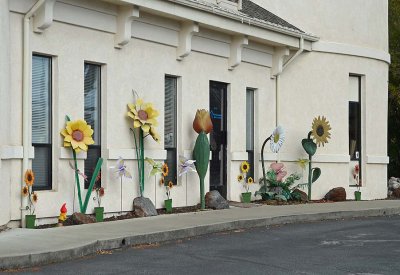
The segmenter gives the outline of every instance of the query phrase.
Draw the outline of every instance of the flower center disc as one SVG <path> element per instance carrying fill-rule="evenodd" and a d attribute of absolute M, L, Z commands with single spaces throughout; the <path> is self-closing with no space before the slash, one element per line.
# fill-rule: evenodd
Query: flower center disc
<path fill-rule="evenodd" d="M 318 126 L 316 131 L 318 136 L 320 136 L 320 137 L 324 135 L 324 129 L 322 125 L 320 125 Z"/>
<path fill-rule="evenodd" d="M 74 140 L 79 142 L 83 140 L 84 136 L 83 132 L 79 130 L 75 130 L 74 132 L 73 130 L 72 137 Z"/>
<path fill-rule="evenodd" d="M 147 121 L 148 116 L 147 112 L 143 110 L 139 110 L 138 113 L 138 115 L 140 119 L 145 121 L 146 119 Z"/>
<path fill-rule="evenodd" d="M 279 134 L 275 134 L 274 137 L 274 143 L 277 143 L 279 140 Z"/>

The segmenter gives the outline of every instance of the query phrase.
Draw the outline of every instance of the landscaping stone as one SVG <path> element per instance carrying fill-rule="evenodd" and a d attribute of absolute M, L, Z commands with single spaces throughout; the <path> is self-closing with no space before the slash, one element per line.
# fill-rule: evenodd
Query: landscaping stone
<path fill-rule="evenodd" d="M 308 197 L 307 193 L 306 193 L 303 191 L 297 188 L 291 193 L 299 193 L 300 195 L 300 201 L 303 202 L 308 202 Z"/>
<path fill-rule="evenodd" d="M 157 212 L 155 207 L 151 200 L 148 198 L 142 197 L 138 197 L 133 200 L 133 209 L 136 216 L 140 217 L 157 216 Z"/>
<path fill-rule="evenodd" d="M 327 194 L 326 194 L 324 198 L 327 200 L 338 202 L 339 201 L 346 201 L 346 192 L 344 188 L 342 187 L 339 187 L 331 189 Z"/>
<path fill-rule="evenodd" d="M 213 190 L 211 191 L 206 193 L 205 198 L 205 203 L 207 208 L 216 209 L 225 209 L 229 208 L 229 204 L 228 201 L 223 198 L 217 190 Z"/>
<path fill-rule="evenodd" d="M 67 225 L 75 225 L 86 224 L 95 223 L 96 221 L 95 217 L 90 215 L 83 214 L 83 213 L 76 212 L 71 215 L 71 216 L 67 218 L 64 222 Z"/>
<path fill-rule="evenodd" d="M 394 189 L 392 192 L 392 196 L 396 198 L 400 198 L 400 188 L 396 188 L 398 189 Z"/>
<path fill-rule="evenodd" d="M 390 190 L 399 189 L 400 187 L 400 178 L 391 177 L 388 182 L 388 189 Z"/>

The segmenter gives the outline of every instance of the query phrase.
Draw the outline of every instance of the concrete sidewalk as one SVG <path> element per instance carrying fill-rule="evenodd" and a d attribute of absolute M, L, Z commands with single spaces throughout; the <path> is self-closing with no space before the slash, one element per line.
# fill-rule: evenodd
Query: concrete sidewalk
<path fill-rule="evenodd" d="M 280 206 L 262 206 L 250 208 L 233 208 L 225 210 L 207 211 L 192 213 L 168 215 L 84 225 L 34 230 L 24 229 L 13 229 L 0 233 L 0 269 L 18 268 L 39 265 L 71 259 L 95 253 L 100 250 L 120 248 L 133 245 L 166 241 L 217 232 L 245 228 L 259 227 L 277 224 L 357 217 L 391 215 L 400 214 L 400 200 L 383 200 L 381 201 L 373 201 L 329 203 Z"/>

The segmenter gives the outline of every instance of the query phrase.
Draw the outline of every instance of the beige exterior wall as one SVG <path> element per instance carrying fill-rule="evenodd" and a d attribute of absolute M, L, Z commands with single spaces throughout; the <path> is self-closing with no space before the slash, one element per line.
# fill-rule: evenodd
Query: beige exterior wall
<path fill-rule="evenodd" d="M 165 74 L 178 76 L 178 154 L 190 157 L 196 137 L 191 125 L 197 108 L 209 108 L 209 80 L 228 83 L 228 156 L 227 171 L 228 199 L 238 201 L 243 190 L 236 179 L 241 161 L 247 159 L 245 132 L 245 100 L 247 87 L 255 88 L 256 115 L 255 152 L 260 152 L 262 142 L 274 130 L 276 117 L 275 79 L 270 78 L 275 47 L 250 38 L 242 53 L 243 61 L 233 70 L 227 70 L 232 35 L 200 25 L 200 31 L 193 36 L 191 53 L 181 61 L 176 60 L 180 21 L 159 17 L 142 11 L 132 25 L 132 39 L 121 49 L 114 49 L 117 7 L 106 3 L 87 1 L 60 1 L 55 3 L 54 22 L 41 34 L 31 33 L 31 52 L 53 56 L 53 191 L 40 191 L 36 211 L 39 218 L 51 218 L 57 216 L 62 203 L 67 202 L 68 214 L 73 212 L 74 175 L 68 164 L 71 159 L 69 150 L 64 150 L 59 132 L 64 126 L 66 113 L 73 119 L 83 118 L 83 67 L 85 61 L 102 64 L 102 152 L 104 160 L 102 171 L 105 194 L 102 203 L 107 213 L 120 212 L 120 182 L 109 169 L 121 155 L 134 176 L 133 180 L 123 179 L 123 207 L 125 211 L 131 210 L 133 197 L 139 196 L 134 145 L 129 128 L 130 122 L 126 117 L 127 103 L 133 101 L 132 89 L 136 90 L 146 101 L 151 101 L 160 112 L 158 132 L 163 134 L 164 78 Z M 352 199 L 353 188 L 349 188 L 348 117 L 348 74 L 360 74 L 363 80 L 363 119 L 364 123 L 363 166 L 365 185 L 362 190 L 364 199 L 386 198 L 386 129 L 388 64 L 380 59 L 319 52 L 305 52 L 284 70 L 281 76 L 280 99 L 280 122 L 286 130 L 286 140 L 279 157 L 288 167 L 289 172 L 301 172 L 294 161 L 305 156 L 300 142 L 307 134 L 316 115 L 326 115 L 332 127 L 332 138 L 326 146 L 319 148 L 315 157 L 316 165 L 322 168 L 322 176 L 313 187 L 313 199 L 320 199 L 331 187 L 344 186 L 348 191 L 348 198 Z M 4 205 L 10 214 L 0 212 L 0 225 L 21 218 L 20 209 L 21 201 L 20 188 L 22 165 L 22 17 L 32 3 L 17 0 L 11 4 L 10 20 L 11 30 L 10 44 L 11 70 L 9 100 L 12 104 L 12 112 L 1 109 L 1 114 L 12 140 L 3 144 L 0 174 L 10 173 L 0 184 L 11 189 L 9 203 L 0 196 L 0 207 Z M 199 184 L 197 174 L 189 174 L 178 181 L 178 186 L 171 191 L 174 206 L 194 205 L 199 202 Z M 157 208 L 163 207 L 165 192 L 156 179 L 146 177 L 145 195 L 153 201 Z M 166 157 L 162 137 L 160 144 L 146 138 L 146 155 L 160 161 Z M 323 37 L 332 37 L 327 41 L 360 44 L 350 40 L 336 38 L 328 29 L 305 29 Z M 367 47 L 386 52 L 384 44 L 385 37 L 381 37 L 382 43 L 378 45 L 372 43 Z M 267 145 L 265 157 L 270 162 L 279 158 L 270 152 Z M 295 17 L 281 14 L 276 13 L 296 25 Z M 83 170 L 85 154 L 80 154 L 79 167 Z M 256 169 L 256 179 L 262 175 L 261 162 Z M 301 16 L 306 20 L 316 11 L 311 10 Z M 275 7 L 273 1 L 267 1 L 265 8 Z M 94 203 L 91 199 L 87 213 L 93 211 Z M 258 183 L 250 187 L 253 194 L 258 188 Z M 387 19 L 387 10 L 380 14 Z M 366 16 L 357 13 L 356 18 Z M 361 23 L 354 18 L 356 26 Z M 206 190 L 210 187 L 207 179 Z"/>

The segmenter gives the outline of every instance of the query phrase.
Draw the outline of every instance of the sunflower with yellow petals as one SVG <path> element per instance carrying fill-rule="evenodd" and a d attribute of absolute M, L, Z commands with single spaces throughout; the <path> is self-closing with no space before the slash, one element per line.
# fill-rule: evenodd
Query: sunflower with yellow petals
<path fill-rule="evenodd" d="M 29 192 L 29 190 L 28 186 L 24 186 L 22 190 L 22 194 L 24 197 L 28 196 Z"/>
<path fill-rule="evenodd" d="M 93 133 L 93 129 L 89 126 L 85 120 L 76 120 L 74 121 L 68 121 L 65 129 L 61 130 L 61 135 L 64 136 L 64 147 L 72 147 L 74 151 L 78 154 L 81 150 L 86 151 L 88 150 L 88 145 L 94 144 L 94 140 L 92 138 Z"/>
<path fill-rule="evenodd" d="M 164 186 L 165 182 L 164 178 L 162 177 L 160 180 L 160 186 Z"/>
<path fill-rule="evenodd" d="M 33 193 L 32 195 L 32 199 L 33 203 L 37 203 L 38 199 L 38 197 L 37 193 Z"/>
<path fill-rule="evenodd" d="M 243 181 L 244 177 L 244 175 L 243 174 L 239 174 L 237 177 L 237 180 L 239 183 Z"/>
<path fill-rule="evenodd" d="M 171 181 L 168 182 L 168 187 L 169 189 L 173 188 L 173 182 Z"/>
<path fill-rule="evenodd" d="M 34 173 L 31 169 L 27 169 L 25 173 L 24 180 L 27 186 L 33 186 L 35 178 Z"/>
<path fill-rule="evenodd" d="M 250 167 L 249 163 L 247 161 L 243 161 L 241 164 L 240 168 L 241 168 L 242 173 L 247 173 L 249 171 Z"/>
<path fill-rule="evenodd" d="M 331 136 L 330 133 L 331 127 L 329 123 L 324 116 L 318 116 L 318 118 L 314 118 L 312 125 L 312 129 L 311 134 L 319 147 L 322 144 L 323 147 L 325 143 L 328 143 L 328 138 L 329 140 Z"/>
<path fill-rule="evenodd" d="M 169 169 L 167 163 L 164 163 L 162 167 L 162 173 L 164 177 L 167 177 L 169 173 Z"/>
<path fill-rule="evenodd" d="M 248 177 L 247 182 L 247 184 L 253 184 L 254 182 L 254 181 L 252 177 Z"/>
<path fill-rule="evenodd" d="M 138 128 L 140 127 L 145 133 L 149 133 L 152 126 L 157 126 L 158 124 L 156 117 L 157 118 L 159 114 L 159 112 L 155 109 L 154 109 L 152 104 L 150 103 L 144 103 L 143 99 L 138 98 L 135 104 L 129 103 L 128 106 L 129 111 L 127 112 L 127 116 L 133 119 L 133 124 L 134 128 Z M 154 138 L 154 135 L 151 136 Z M 154 134 L 154 130 L 153 128 L 153 132 Z"/>

